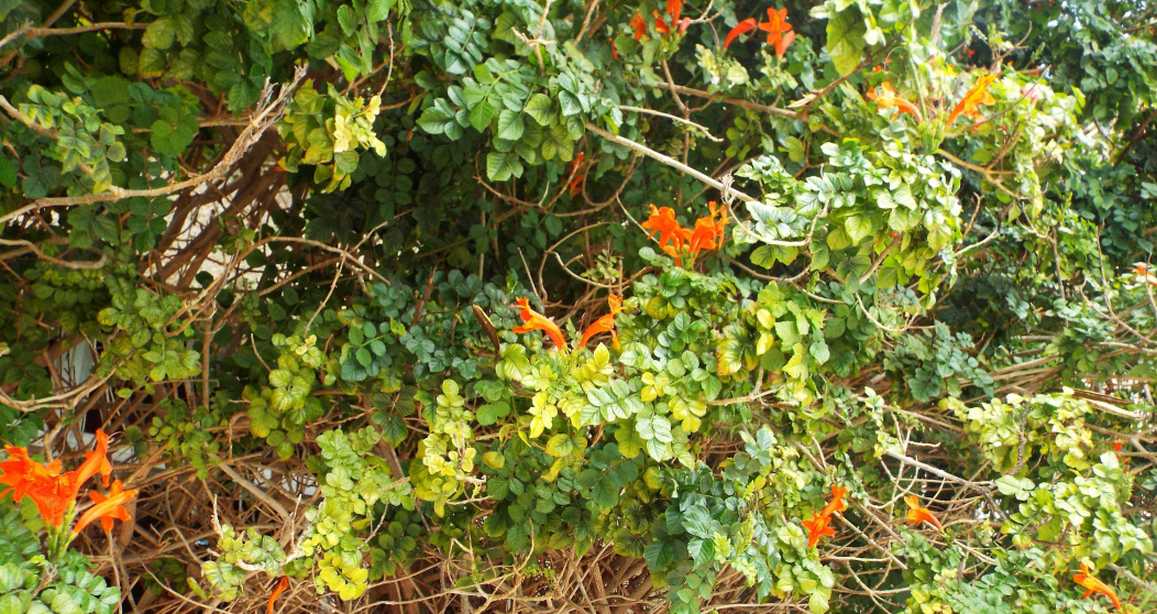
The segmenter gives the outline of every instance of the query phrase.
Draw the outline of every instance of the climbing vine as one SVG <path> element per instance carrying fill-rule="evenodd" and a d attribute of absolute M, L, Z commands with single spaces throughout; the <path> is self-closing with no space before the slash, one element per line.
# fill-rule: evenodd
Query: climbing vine
<path fill-rule="evenodd" d="M 1157 8 L 1146 2 L 731 1 L 436 0 L 150 0 L 121 2 L 0 0 L 0 512 L 0 612 L 203 611 L 722 611 L 735 608 L 889 612 L 1152 611 L 1156 605 L 1157 426 L 1155 422 L 1157 165 Z"/>

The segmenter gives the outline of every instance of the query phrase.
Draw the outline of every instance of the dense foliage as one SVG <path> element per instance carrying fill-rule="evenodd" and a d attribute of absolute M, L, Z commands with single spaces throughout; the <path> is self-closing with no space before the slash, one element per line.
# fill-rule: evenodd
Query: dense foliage
<path fill-rule="evenodd" d="M 526 0 L 0 0 L 0 445 L 0 613 L 150 611 L 710 611 L 714 608 L 942 612 L 1153 611 L 1157 606 L 1157 409 L 1157 274 L 1151 265 L 1157 228 L 1157 6 L 1145 0 L 825 0 L 821 2 Z"/>

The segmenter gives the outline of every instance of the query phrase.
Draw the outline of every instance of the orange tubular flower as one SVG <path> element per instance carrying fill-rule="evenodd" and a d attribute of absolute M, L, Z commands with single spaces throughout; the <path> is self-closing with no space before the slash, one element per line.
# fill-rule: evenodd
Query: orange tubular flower
<path fill-rule="evenodd" d="M 714 201 L 710 201 L 708 205 L 710 211 L 709 215 L 699 218 L 693 229 L 683 228 L 676 220 L 674 211 L 669 207 L 660 207 L 650 206 L 650 217 L 640 225 L 658 242 L 661 249 L 675 260 L 676 264 L 682 266 L 682 258 L 685 253 L 689 254 L 692 260 L 703 250 L 719 249 L 723 244 L 727 219 L 726 209 L 718 208 Z"/>
<path fill-rule="evenodd" d="M 671 33 L 671 26 L 669 26 L 657 10 L 653 10 L 652 13 L 655 23 L 655 27 L 658 32 L 665 35 Z"/>
<path fill-rule="evenodd" d="M 808 535 L 808 547 L 813 549 L 822 537 L 834 537 L 835 531 L 831 524 L 831 518 L 834 513 L 846 510 L 847 506 L 844 498 L 848 492 L 846 488 L 833 484 L 831 491 L 832 498 L 820 511 L 815 513 L 808 519 L 801 521 Z"/>
<path fill-rule="evenodd" d="M 1080 571 L 1073 576 L 1073 582 L 1087 590 L 1082 594 L 1083 598 L 1089 598 L 1095 594 L 1099 594 L 1108 598 L 1117 610 L 1122 610 L 1122 605 L 1120 600 L 1113 589 L 1091 574 L 1087 565 L 1082 562 L 1080 566 Z"/>
<path fill-rule="evenodd" d="M 767 32 L 767 44 L 774 45 L 777 58 L 782 59 L 795 37 L 792 27 L 787 21 L 787 8 L 776 9 L 769 6 L 767 10 L 768 21 L 758 24 L 760 30 Z"/>
<path fill-rule="evenodd" d="M 723 47 L 725 49 L 729 47 L 735 39 L 757 28 L 757 20 L 754 18 L 748 18 L 739 22 L 729 31 L 724 40 Z"/>
<path fill-rule="evenodd" d="M 722 248 L 725 232 L 725 228 L 728 221 L 726 209 L 719 209 L 715 201 L 708 201 L 709 215 L 698 219 L 690 237 L 689 251 L 694 259 L 703 249 L 712 250 Z"/>
<path fill-rule="evenodd" d="M 61 464 L 58 459 L 46 465 L 32 460 L 25 449 L 11 446 L 5 448 L 9 456 L 8 460 L 0 462 L 0 485 L 7 486 L 0 495 L 10 492 L 17 503 L 27 496 L 33 500 L 43 520 L 51 526 L 58 527 L 62 524 L 66 513 L 73 505 L 80 489 L 93 475 L 101 474 L 106 485 L 112 469 L 107 457 L 108 436 L 99 428 L 96 433 L 96 444 L 94 450 L 85 454 L 85 461 L 74 471 L 61 473 Z"/>
<path fill-rule="evenodd" d="M 645 18 L 643 16 L 640 12 L 636 12 L 629 23 L 634 32 L 633 36 L 635 40 L 640 41 L 647 37 L 647 30 Z"/>
<path fill-rule="evenodd" d="M 950 127 L 961 114 L 975 119 L 980 116 L 979 106 L 994 104 L 995 100 L 988 91 L 988 87 L 995 81 L 997 75 L 985 74 L 977 79 L 976 83 L 969 89 L 953 109 L 947 121 Z"/>
<path fill-rule="evenodd" d="M 102 477 L 102 484 L 107 488 L 112 471 L 111 465 L 107 457 L 108 451 L 108 436 L 99 428 L 95 433 L 96 443 L 94 450 L 85 453 L 85 461 L 72 474 L 73 488 L 73 496 L 78 495 L 79 488 L 90 478 L 99 473 Z"/>
<path fill-rule="evenodd" d="M 905 501 L 909 508 L 906 517 L 908 523 L 913 526 L 917 526 L 923 523 L 927 523 L 934 526 L 938 529 L 942 530 L 942 526 L 940 522 L 931 511 L 921 505 L 917 496 L 913 495 L 905 496 Z"/>
<path fill-rule="evenodd" d="M 1155 275 L 1153 270 L 1147 262 L 1137 262 L 1134 264 L 1133 273 L 1139 278 L 1139 281 L 1146 281 L 1150 285 L 1157 285 L 1157 275 Z"/>
<path fill-rule="evenodd" d="M 267 603 L 266 614 L 273 614 L 275 610 L 275 603 L 284 591 L 288 588 L 289 582 L 289 578 L 286 576 L 282 576 L 273 589 L 268 599 Z"/>
<path fill-rule="evenodd" d="M 674 258 L 676 263 L 681 265 L 681 252 L 684 246 L 691 238 L 691 234 L 688 230 L 681 227 L 675 217 L 674 209 L 667 207 L 658 208 L 651 204 L 649 218 L 641 224 L 644 229 L 651 232 L 651 236 L 656 239 L 663 251 Z"/>
<path fill-rule="evenodd" d="M 833 484 L 831 490 L 832 500 L 823 508 L 822 513 L 830 516 L 832 513 L 846 511 L 847 505 L 844 499 L 848 492 L 846 488 Z"/>
<path fill-rule="evenodd" d="M 1127 465 L 1129 464 L 1130 460 L 1128 457 L 1122 457 L 1124 449 L 1124 443 L 1119 440 L 1112 442 L 1111 446 L 1114 451 L 1119 458 L 1121 463 Z"/>
<path fill-rule="evenodd" d="M 580 151 L 575 157 L 569 166 L 568 175 L 570 178 L 568 184 L 568 194 L 573 197 L 581 193 L 586 174 L 582 172 L 582 166 L 585 159 L 585 153 Z"/>
<path fill-rule="evenodd" d="M 88 494 L 94 504 L 80 516 L 72 531 L 74 535 L 78 534 L 92 522 L 99 520 L 103 529 L 106 533 L 111 532 L 114 520 L 128 521 L 131 517 L 124 506 L 135 499 L 138 492 L 137 489 L 123 490 L 123 483 L 119 480 L 115 480 L 107 495 L 94 491 Z"/>
<path fill-rule="evenodd" d="M 656 239 L 662 246 L 672 242 L 681 244 L 683 231 L 675 217 L 674 209 L 667 207 L 656 208 L 653 203 L 650 207 L 650 217 L 640 225 L 645 229 L 651 231 L 657 235 Z"/>
<path fill-rule="evenodd" d="M 524 297 L 516 299 L 516 305 L 520 311 L 519 316 L 524 324 L 513 329 L 514 333 L 527 333 L 537 330 L 543 331 L 552 341 L 556 347 L 565 351 L 567 347 L 567 342 L 565 336 L 559 327 L 550 319 L 536 312 L 529 307 L 528 299 Z"/>
<path fill-rule="evenodd" d="M 681 13 L 683 4 L 683 0 L 667 0 L 666 5 L 666 9 L 667 13 L 670 18 L 670 26 L 677 29 L 680 34 L 684 34 L 692 21 L 688 18 L 682 18 Z"/>
<path fill-rule="evenodd" d="M 61 464 L 58 459 L 46 465 L 33 460 L 29 456 L 25 448 L 6 446 L 5 449 L 9 456 L 7 460 L 0 462 L 0 485 L 7 487 L 0 491 L 0 496 L 11 492 L 13 501 L 20 502 L 25 496 L 32 499 L 44 521 L 51 526 L 58 527 L 63 523 L 64 515 L 72 504 L 75 497 L 71 488 L 71 479 L 67 474 L 61 475 Z"/>
<path fill-rule="evenodd" d="M 608 296 L 608 305 L 610 309 L 610 313 L 603 315 L 585 329 L 577 346 L 579 348 L 585 347 L 592 337 L 602 333 L 610 333 L 612 337 L 612 344 L 617 349 L 619 345 L 617 333 L 614 327 L 615 316 L 621 312 L 622 298 L 613 294 Z"/>
<path fill-rule="evenodd" d="M 821 512 L 815 514 L 809 519 L 801 521 L 808 534 L 808 548 L 814 548 L 822 537 L 834 537 L 835 533 L 834 529 L 830 524 L 831 516 Z"/>
<path fill-rule="evenodd" d="M 866 95 L 867 98 L 875 103 L 879 108 L 893 108 L 898 110 L 903 113 L 906 113 L 919 120 L 921 116 L 919 110 L 915 105 L 898 95 L 889 82 L 885 82 L 875 88 L 869 90 Z"/>

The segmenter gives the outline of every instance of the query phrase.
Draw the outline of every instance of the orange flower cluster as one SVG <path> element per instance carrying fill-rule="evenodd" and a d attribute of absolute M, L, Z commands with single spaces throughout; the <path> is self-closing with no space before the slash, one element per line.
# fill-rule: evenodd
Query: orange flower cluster
<path fill-rule="evenodd" d="M 689 255 L 691 262 L 704 250 L 714 250 L 722 247 L 725 236 L 725 228 L 728 222 L 726 209 L 719 208 L 714 200 L 708 203 L 709 215 L 697 219 L 693 228 L 683 228 L 677 220 L 673 208 L 650 206 L 650 217 L 640 225 L 659 243 L 661 249 L 673 258 L 678 265 L 682 265 L 684 254 Z"/>
<path fill-rule="evenodd" d="M 552 341 L 556 347 L 565 351 L 568 345 L 565 335 L 559 326 L 550 319 L 529 308 L 528 298 L 518 298 L 515 305 L 520 311 L 520 317 L 524 324 L 513 329 L 515 333 L 526 333 L 538 330 L 543 331 Z M 613 346 L 618 348 L 619 344 L 615 324 L 615 316 L 621 312 L 622 302 L 622 297 L 615 295 L 609 295 L 607 300 L 610 312 L 600 317 L 585 329 L 576 347 L 581 348 L 585 347 L 594 336 L 604 333 L 611 333 Z"/>
<path fill-rule="evenodd" d="M 656 31 L 666 36 L 676 30 L 679 34 L 684 34 L 692 21 L 688 18 L 681 16 L 683 0 L 666 0 L 666 18 L 656 9 L 651 13 Z M 641 12 L 636 12 L 629 23 L 634 32 L 634 40 L 643 40 L 647 38 L 647 21 Z"/>
<path fill-rule="evenodd" d="M 1120 600 L 1113 589 L 1091 574 L 1087 564 L 1082 562 L 1080 565 L 1080 571 L 1073 576 L 1073 582 L 1087 590 L 1082 594 L 1083 598 L 1089 598 L 1096 594 L 1102 595 L 1109 599 L 1110 601 L 1117 610 L 1122 610 L 1122 604 Z"/>
<path fill-rule="evenodd" d="M 909 509 L 906 516 L 907 521 L 910 525 L 915 526 L 926 523 L 942 530 L 942 526 L 940 522 L 931 511 L 921 505 L 917 496 L 913 495 L 904 497 Z"/>
<path fill-rule="evenodd" d="M 0 463 L 0 485 L 5 487 L 0 496 L 11 493 L 14 501 L 18 502 L 27 497 L 33 501 L 44 521 L 51 527 L 60 528 L 68 512 L 72 509 L 81 487 L 92 477 L 100 473 L 103 485 L 108 486 L 112 468 L 108 458 L 108 436 L 98 428 L 94 450 L 85 453 L 85 461 L 73 471 L 63 472 L 59 459 L 44 465 L 31 459 L 25 447 L 5 446 L 8 458 Z M 111 531 L 113 519 L 127 520 L 129 516 L 123 505 L 135 499 L 138 490 L 125 490 L 119 480 L 112 485 L 108 495 L 93 491 L 88 494 L 94 504 L 79 518 L 72 531 L 74 536 L 91 523 L 99 520 L 106 531 Z"/>
<path fill-rule="evenodd" d="M 758 23 L 754 17 L 745 19 L 741 21 L 729 31 L 724 40 L 723 48 L 727 48 L 737 38 L 757 28 L 767 33 L 766 44 L 773 45 L 777 58 L 782 59 L 796 36 L 792 26 L 788 21 L 787 9 L 767 7 L 767 21 Z"/>
<path fill-rule="evenodd" d="M 847 489 L 834 484 L 831 489 L 831 499 L 821 510 L 802 522 L 808 536 L 808 548 L 814 548 L 822 537 L 834 537 L 835 531 L 831 524 L 831 517 L 836 512 L 842 512 L 848 508 L 844 499 L 847 493 Z"/>
<path fill-rule="evenodd" d="M 889 82 L 885 82 L 880 85 L 869 90 L 866 95 L 867 99 L 874 102 L 879 108 L 893 108 L 910 115 L 918 120 L 922 119 L 918 108 L 912 103 L 898 95 Z"/>
<path fill-rule="evenodd" d="M 976 83 L 969 89 L 953 109 L 948 118 L 947 125 L 951 126 L 959 116 L 963 115 L 975 119 L 980 117 L 979 107 L 983 105 L 991 105 L 996 101 L 988 91 L 989 86 L 995 81 L 997 75 L 985 74 L 977 79 Z"/>
<path fill-rule="evenodd" d="M 1157 276 L 1149 265 L 1144 262 L 1138 262 L 1134 264 L 1133 272 L 1139 279 L 1139 281 L 1144 281 L 1153 286 L 1157 286 Z"/>
<path fill-rule="evenodd" d="M 613 294 L 608 296 L 608 305 L 610 312 L 604 315 L 599 318 L 585 329 L 577 346 L 579 348 L 585 347 L 591 338 L 599 334 L 606 333 L 610 333 L 613 345 L 617 350 L 619 347 L 619 342 L 615 326 L 615 316 L 621 312 L 622 298 Z"/>
<path fill-rule="evenodd" d="M 513 332 L 521 334 L 539 330 L 545 333 L 552 341 L 556 347 L 565 351 L 568 346 L 566 338 L 563 332 L 552 320 L 530 308 L 526 297 L 516 299 L 516 306 L 519 310 L 519 316 L 524 324 L 514 328 Z"/>
<path fill-rule="evenodd" d="M 976 83 L 969 89 L 951 111 L 946 123 L 949 127 L 962 115 L 976 120 L 981 117 L 980 106 L 994 104 L 995 100 L 988 90 L 989 86 L 995 81 L 997 75 L 985 74 L 977 79 Z M 918 107 L 911 102 L 898 95 L 890 82 L 884 82 L 866 92 L 865 97 L 881 108 L 893 108 L 910 115 L 920 121 L 922 117 Z M 878 71 L 880 67 L 876 67 L 873 71 Z"/>

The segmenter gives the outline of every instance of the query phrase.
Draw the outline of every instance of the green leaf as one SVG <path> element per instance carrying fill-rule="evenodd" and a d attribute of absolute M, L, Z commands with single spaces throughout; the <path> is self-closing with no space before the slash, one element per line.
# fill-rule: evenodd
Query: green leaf
<path fill-rule="evenodd" d="M 506 417 L 510 412 L 510 403 L 503 401 L 498 402 L 487 403 L 480 406 L 476 412 L 476 418 L 479 424 L 485 426 L 496 424 L 502 418 Z"/>
<path fill-rule="evenodd" d="M 356 16 L 353 9 L 350 5 L 340 5 L 337 10 L 337 16 L 339 24 L 343 32 L 348 35 L 352 34 L 357 28 Z"/>
<path fill-rule="evenodd" d="M 873 226 L 869 220 L 857 215 L 852 215 L 845 219 L 844 226 L 846 233 L 853 245 L 857 245 L 864 239 L 871 235 L 873 231 Z"/>
<path fill-rule="evenodd" d="M 553 105 L 550 99 L 545 95 L 541 93 L 535 93 L 527 102 L 523 111 L 542 127 L 548 126 L 552 122 L 553 116 Z"/>
<path fill-rule="evenodd" d="M 511 141 L 516 141 L 523 135 L 525 128 L 520 112 L 508 110 L 504 110 L 500 112 L 498 119 L 498 130 L 496 136 L 501 139 L 505 139 Z"/>
<path fill-rule="evenodd" d="M 468 120 L 471 126 L 476 130 L 480 132 L 484 131 L 490 124 L 496 114 L 495 109 L 488 100 L 483 100 L 476 105 L 470 108 L 468 115 Z"/>
<path fill-rule="evenodd" d="M 395 0 L 369 0 L 366 9 L 367 19 L 372 22 L 377 22 L 385 20 L 388 16 L 395 4 Z"/>
<path fill-rule="evenodd" d="M 848 236 L 844 230 L 840 228 L 835 228 L 828 233 L 826 237 L 826 242 L 829 248 L 833 250 L 841 250 L 850 246 L 851 242 Z"/>
<path fill-rule="evenodd" d="M 654 440 L 663 443 L 669 443 L 673 440 L 670 421 L 664 416 L 653 414 L 648 415 L 639 415 L 636 421 L 636 429 L 641 439 L 645 441 L 649 441 Z"/>
<path fill-rule="evenodd" d="M 812 343 L 809 349 L 811 356 L 817 363 L 821 364 L 826 363 L 830 356 L 830 351 L 826 342 L 821 339 Z"/>
<path fill-rule="evenodd" d="M 417 121 L 418 126 L 427 133 L 432 134 L 442 134 L 445 130 L 446 123 L 454 120 L 453 115 L 449 110 L 447 102 L 443 99 L 439 99 L 431 106 L 426 108 Z"/>
<path fill-rule="evenodd" d="M 561 110 L 564 117 L 572 116 L 581 113 L 582 107 L 577 97 L 569 92 L 563 91 L 559 91 L 559 101 Z"/>
<path fill-rule="evenodd" d="M 8 157 L 0 157 L 0 185 L 9 188 L 14 188 L 18 182 L 18 167 L 16 162 Z"/>
<path fill-rule="evenodd" d="M 173 45 L 175 38 L 175 30 L 172 20 L 166 17 L 162 17 L 149 24 L 142 37 L 142 44 L 145 48 L 159 50 L 163 50 L 167 49 Z"/>
<path fill-rule="evenodd" d="M 809 605 L 809 611 L 813 614 L 822 614 L 828 611 L 830 607 L 829 598 L 829 593 L 826 591 L 818 591 L 810 593 L 808 607 Z"/>
<path fill-rule="evenodd" d="M 682 514 L 681 522 L 683 529 L 693 536 L 702 539 L 710 539 L 715 531 L 719 524 L 711 515 L 709 511 L 701 505 L 695 505 Z"/>
<path fill-rule="evenodd" d="M 574 446 L 568 434 L 560 433 L 550 437 L 545 447 L 545 452 L 552 457 L 559 458 L 567 456 L 574 450 Z"/>
<path fill-rule="evenodd" d="M 521 177 L 524 169 L 517 153 L 512 152 L 490 152 L 486 158 L 486 165 L 487 177 L 492 181 L 506 181 L 514 177 Z"/>
<path fill-rule="evenodd" d="M 849 8 L 829 18 L 826 30 L 827 35 L 826 50 L 837 70 L 841 76 L 847 76 L 857 69 L 862 60 L 866 44 L 864 37 L 866 30 L 863 19 L 857 8 Z"/>
<path fill-rule="evenodd" d="M 808 370 L 805 360 L 807 352 L 802 344 L 795 344 L 793 347 L 793 354 L 783 368 L 783 371 L 790 377 L 794 379 L 801 380 L 806 378 L 808 374 Z"/>
<path fill-rule="evenodd" d="M 1009 496 L 1014 496 L 1021 501 L 1027 501 L 1031 495 L 1032 491 L 1035 487 L 1034 481 L 1024 478 L 1020 478 L 1010 475 L 1005 475 L 995 481 L 999 492 L 1004 495 Z"/>
<path fill-rule="evenodd" d="M 154 150 L 162 154 L 174 157 L 179 156 L 193 140 L 197 132 L 195 117 L 188 115 L 186 117 L 192 118 L 194 123 L 191 127 L 182 122 L 175 124 L 165 120 L 156 120 L 150 128 L 150 143 Z"/>

